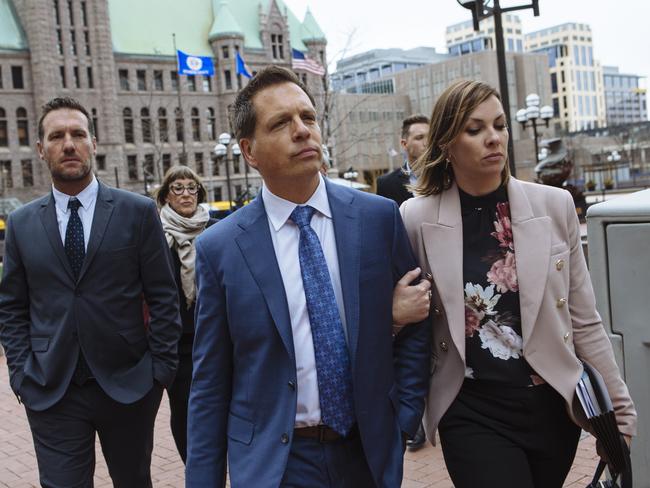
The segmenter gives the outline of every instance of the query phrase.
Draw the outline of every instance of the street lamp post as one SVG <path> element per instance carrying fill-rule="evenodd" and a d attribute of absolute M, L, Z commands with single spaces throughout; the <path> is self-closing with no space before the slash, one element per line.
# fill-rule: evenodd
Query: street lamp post
<path fill-rule="evenodd" d="M 225 132 L 220 134 L 218 139 L 219 143 L 214 147 L 214 153 L 218 162 L 223 161 L 225 162 L 227 186 L 227 193 L 229 201 L 229 207 L 232 211 L 232 196 L 230 170 L 230 164 L 235 158 L 239 158 L 241 153 L 239 145 L 235 142 L 230 148 L 231 150 L 232 158 L 227 157 L 228 152 L 228 148 L 232 140 L 231 134 Z"/>
<path fill-rule="evenodd" d="M 519 123 L 521 123 L 523 129 L 526 129 L 529 125 L 532 126 L 533 130 L 535 153 L 535 158 L 536 166 L 539 162 L 539 153 L 538 142 L 537 121 L 541 118 L 545 125 L 545 127 L 549 127 L 549 122 L 554 114 L 553 108 L 547 105 L 540 108 L 540 98 L 537 94 L 533 93 L 526 96 L 526 108 L 523 108 L 517 111 L 516 118 Z"/>
<path fill-rule="evenodd" d="M 352 167 L 351 167 L 343 174 L 343 178 L 348 181 L 349 181 L 350 185 L 350 187 L 353 187 L 353 181 L 355 181 L 358 177 L 358 171 L 357 171 Z"/>
<path fill-rule="evenodd" d="M 492 16 L 494 17 L 496 48 L 500 94 L 505 113 L 508 126 L 511 126 L 510 108 L 504 42 L 502 20 L 502 13 L 507 12 L 532 8 L 535 16 L 539 16 L 539 0 L 532 0 L 529 4 L 506 7 L 500 7 L 500 0 L 456 0 L 460 5 L 472 11 L 474 31 L 478 31 L 480 20 Z M 508 155 L 510 171 L 513 176 L 516 176 L 516 170 L 514 154 L 513 138 L 510 137 L 508 143 Z"/>

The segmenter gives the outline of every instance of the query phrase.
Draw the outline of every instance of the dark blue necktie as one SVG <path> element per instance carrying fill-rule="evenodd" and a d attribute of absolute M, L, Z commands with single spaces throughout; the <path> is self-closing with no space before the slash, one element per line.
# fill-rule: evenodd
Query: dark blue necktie
<path fill-rule="evenodd" d="M 297 206 L 289 217 L 300 228 L 299 257 L 307 308 L 311 326 L 315 356 L 322 422 L 343 436 L 348 434 L 355 422 L 353 400 L 350 359 L 340 316 L 324 254 L 318 236 L 309 224 L 316 209 L 308 206 Z"/>
<path fill-rule="evenodd" d="M 78 280 L 85 256 L 85 252 L 83 226 L 80 218 L 78 214 L 78 210 L 81 205 L 80 201 L 75 198 L 71 198 L 68 202 L 68 207 L 71 211 L 66 230 L 64 247 L 76 281 Z M 81 387 L 88 379 L 93 377 L 82 352 L 80 348 L 77 364 L 73 376 L 73 382 Z"/>
<path fill-rule="evenodd" d="M 71 211 L 66 230 L 64 247 L 76 281 L 77 280 L 84 261 L 85 256 L 84 235 L 82 222 L 78 214 L 78 210 L 81 205 L 80 201 L 75 198 L 71 198 L 68 202 L 68 207 Z"/>

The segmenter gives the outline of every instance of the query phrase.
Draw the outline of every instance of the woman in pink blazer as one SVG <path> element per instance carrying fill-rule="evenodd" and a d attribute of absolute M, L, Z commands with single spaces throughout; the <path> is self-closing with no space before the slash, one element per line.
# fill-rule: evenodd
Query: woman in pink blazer
<path fill-rule="evenodd" d="M 447 467 L 456 488 L 506 487 L 521 488 L 560 488 L 573 462 L 581 427 L 588 427 L 573 396 L 582 368 L 579 358 L 590 362 L 603 376 L 614 405 L 620 431 L 629 438 L 636 433 L 636 412 L 617 367 L 609 341 L 596 310 L 594 296 L 580 241 L 579 224 L 571 195 L 564 190 L 520 181 L 510 176 L 507 161 L 508 128 L 498 92 L 484 83 L 464 80 L 449 87 L 439 98 L 433 110 L 426 154 L 418 161 L 417 197 L 404 202 L 400 210 L 421 268 L 433 276 L 432 321 L 433 344 L 430 389 L 424 421 L 430 440 L 438 429 Z"/>

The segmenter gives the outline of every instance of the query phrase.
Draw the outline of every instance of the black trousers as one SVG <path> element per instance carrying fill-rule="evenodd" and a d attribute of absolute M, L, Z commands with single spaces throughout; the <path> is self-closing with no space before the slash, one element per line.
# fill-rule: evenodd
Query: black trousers
<path fill-rule="evenodd" d="M 179 361 L 178 368 L 173 384 L 167 388 L 170 406 L 170 425 L 174 441 L 183 463 L 186 463 L 187 441 L 187 426 L 188 404 L 193 369 L 191 346 L 189 350 L 179 350 Z"/>
<path fill-rule="evenodd" d="M 133 404 L 122 404 L 109 397 L 93 379 L 80 386 L 71 383 L 64 396 L 57 404 L 43 411 L 35 411 L 25 408 L 34 442 L 41 485 L 45 488 L 92 488 L 95 465 L 95 434 L 97 433 L 114 487 L 119 488 L 146 488 L 152 486 L 150 468 L 153 445 L 153 428 L 162 395 L 162 386 L 155 382 L 149 393 Z"/>
<path fill-rule="evenodd" d="M 458 396 L 440 421 L 439 431 L 445 462 L 455 488 L 561 488 L 573 462 L 581 430 L 568 417 L 562 397 L 548 385 L 529 387 L 510 387 L 496 383 L 466 379 Z"/>

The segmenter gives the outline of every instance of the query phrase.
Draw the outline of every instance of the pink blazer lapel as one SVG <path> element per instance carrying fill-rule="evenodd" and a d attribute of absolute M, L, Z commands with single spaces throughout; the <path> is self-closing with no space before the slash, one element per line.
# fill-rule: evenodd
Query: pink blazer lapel
<path fill-rule="evenodd" d="M 438 213 L 433 204 L 426 214 L 429 220 L 425 217 L 421 227 L 422 239 L 435 285 L 445 309 L 451 337 L 463 361 L 465 360 L 465 338 L 464 289 L 462 273 L 463 265 L 462 225 L 459 194 L 455 184 L 449 190 L 445 191 L 440 195 Z"/>
<path fill-rule="evenodd" d="M 507 188 L 510 208 L 519 289 L 523 346 L 525 347 L 533 332 L 545 290 L 549 267 L 551 244 L 551 220 L 549 216 L 535 217 L 529 200 L 522 183 L 514 178 L 510 178 Z"/>

